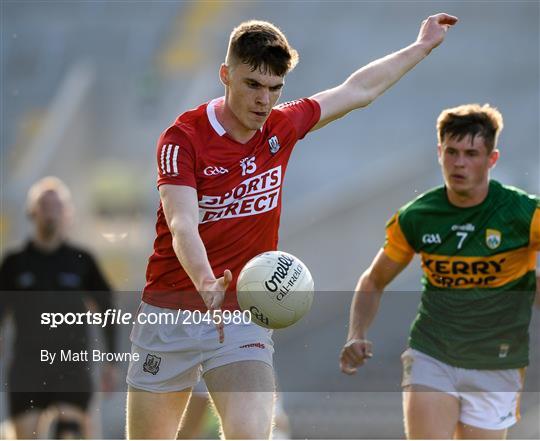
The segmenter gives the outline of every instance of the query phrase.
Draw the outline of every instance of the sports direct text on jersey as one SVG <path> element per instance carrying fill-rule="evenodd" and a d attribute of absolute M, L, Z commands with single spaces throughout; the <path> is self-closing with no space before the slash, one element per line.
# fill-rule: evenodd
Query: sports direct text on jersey
<path fill-rule="evenodd" d="M 209 196 L 203 195 L 199 203 L 199 222 L 204 223 L 229 218 L 248 216 L 266 212 L 271 210 L 277 207 L 282 179 L 281 165 L 247 179 L 231 190 L 220 196 Z"/>

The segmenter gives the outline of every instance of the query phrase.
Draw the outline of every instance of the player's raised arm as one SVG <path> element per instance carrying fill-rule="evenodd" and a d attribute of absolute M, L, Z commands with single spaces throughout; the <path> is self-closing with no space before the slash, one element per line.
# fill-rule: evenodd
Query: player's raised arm
<path fill-rule="evenodd" d="M 340 365 L 341 371 L 349 375 L 354 374 L 359 366 L 363 365 L 365 360 L 372 357 L 372 343 L 366 339 L 367 330 L 377 314 L 381 296 L 386 286 L 406 267 L 408 263 L 399 263 L 394 261 L 381 249 L 370 266 L 359 279 L 351 305 L 349 327 L 347 341 L 340 354 Z"/>
<path fill-rule="evenodd" d="M 457 23 L 458 18 L 447 14 L 441 13 L 429 17 L 423 21 L 416 41 L 404 49 L 372 62 L 353 73 L 346 81 L 336 87 L 316 94 L 311 98 L 318 102 L 321 108 L 320 120 L 311 130 L 316 130 L 356 109 L 364 107 L 368 105 L 400 79 L 405 74 L 424 58 L 436 47 L 441 44 L 449 27 Z"/>
<path fill-rule="evenodd" d="M 232 279 L 231 271 L 226 270 L 223 277 L 216 279 L 211 268 L 206 251 L 198 230 L 198 203 L 196 190 L 190 186 L 172 185 L 160 185 L 159 190 L 164 212 L 172 237 L 172 245 L 180 263 L 201 295 L 210 312 L 219 310 L 223 301 L 226 290 Z M 217 326 L 221 343 L 224 339 L 223 324 L 221 320 Z"/>

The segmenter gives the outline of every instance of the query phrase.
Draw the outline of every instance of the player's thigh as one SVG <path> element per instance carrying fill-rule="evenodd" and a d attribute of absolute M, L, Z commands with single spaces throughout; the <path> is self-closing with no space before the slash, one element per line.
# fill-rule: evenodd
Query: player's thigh
<path fill-rule="evenodd" d="M 190 396 L 191 389 L 187 389 L 177 392 L 170 392 L 158 393 L 139 390 L 129 386 L 127 397 L 127 413 L 126 434 L 128 439 L 174 439 L 176 436 L 180 420 Z"/>
<path fill-rule="evenodd" d="M 224 434 L 226 438 L 268 438 L 271 430 L 275 384 L 273 368 L 264 362 L 258 361 L 240 361 L 215 368 L 207 372 L 204 377 L 213 402 L 220 416 Z"/>
<path fill-rule="evenodd" d="M 472 426 L 461 422 L 459 422 L 457 426 L 456 433 L 456 438 L 459 439 L 506 439 L 507 435 L 507 429 L 495 430 L 485 429 L 477 427 Z"/>
<path fill-rule="evenodd" d="M 275 384 L 273 368 L 268 364 L 264 362 L 256 360 L 244 360 L 234 362 L 211 369 L 204 374 L 204 380 L 210 393 L 223 392 L 254 392 L 269 393 L 273 394 L 275 390 Z"/>
<path fill-rule="evenodd" d="M 405 428 L 406 435 L 408 439 L 451 439 L 455 432 L 459 420 L 460 412 L 460 404 L 458 398 L 448 393 L 439 391 L 426 386 L 412 385 L 404 388 L 403 395 L 403 405 Z"/>

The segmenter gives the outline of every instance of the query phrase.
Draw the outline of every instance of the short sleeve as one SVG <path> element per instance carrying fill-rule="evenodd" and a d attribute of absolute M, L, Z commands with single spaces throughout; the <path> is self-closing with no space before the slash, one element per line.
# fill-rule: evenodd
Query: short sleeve
<path fill-rule="evenodd" d="M 399 213 L 397 213 L 387 222 L 386 229 L 386 240 L 383 248 L 386 255 L 394 261 L 398 263 L 407 263 L 411 260 L 415 253 L 414 249 L 410 245 L 405 236 L 401 228 L 399 221 Z"/>
<path fill-rule="evenodd" d="M 176 126 L 172 126 L 161 134 L 157 144 L 157 167 L 158 171 L 157 186 L 165 184 L 184 185 L 196 188 L 195 167 L 195 153 L 192 144 L 187 135 L 183 133 L 181 129 Z"/>
<path fill-rule="evenodd" d="M 535 210 L 533 214 L 530 231 L 530 239 L 529 243 L 531 248 L 537 251 L 540 251 L 540 205 L 538 205 Z"/>
<path fill-rule="evenodd" d="M 297 139 L 303 139 L 308 132 L 319 122 L 321 113 L 320 106 L 317 101 L 307 98 L 283 103 L 276 107 L 283 114 L 287 117 L 294 127 L 296 132 Z"/>

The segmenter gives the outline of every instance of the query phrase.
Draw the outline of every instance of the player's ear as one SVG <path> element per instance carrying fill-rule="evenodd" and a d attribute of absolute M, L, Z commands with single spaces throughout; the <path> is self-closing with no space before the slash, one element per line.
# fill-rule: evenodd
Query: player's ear
<path fill-rule="evenodd" d="M 224 63 L 222 63 L 220 67 L 219 74 L 220 79 L 221 83 L 225 86 L 229 86 L 229 67 Z"/>
<path fill-rule="evenodd" d="M 489 155 L 488 162 L 489 160 L 489 168 L 491 168 L 495 167 L 500 155 L 500 153 L 498 149 L 493 149 L 493 150 Z"/>

